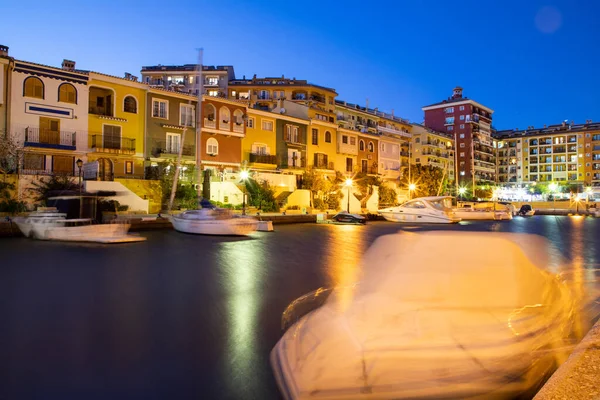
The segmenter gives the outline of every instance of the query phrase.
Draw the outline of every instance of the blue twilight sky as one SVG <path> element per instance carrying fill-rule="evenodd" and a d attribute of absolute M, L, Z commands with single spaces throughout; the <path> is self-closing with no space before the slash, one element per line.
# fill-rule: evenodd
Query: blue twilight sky
<path fill-rule="evenodd" d="M 495 110 L 494 124 L 499 130 L 556 123 L 566 119 L 581 123 L 588 119 L 600 120 L 600 0 L 423 1 L 419 0 L 331 2 L 326 0 L 284 1 L 183 0 L 175 1 L 33 1 L 23 3 L 16 1 L 0 1 L 0 44 L 10 45 L 10 54 L 18 59 L 59 66 L 63 58 L 75 59 L 77 67 L 120 76 L 126 71 L 138 75 L 142 65 L 195 63 L 197 58 L 195 48 L 203 47 L 205 65 L 234 65 L 236 76 L 280 76 L 293 77 L 336 89 L 340 99 L 371 106 L 420 123 L 423 119 L 422 106 L 443 100 L 450 95 L 454 86 L 463 86 L 465 95 Z"/>

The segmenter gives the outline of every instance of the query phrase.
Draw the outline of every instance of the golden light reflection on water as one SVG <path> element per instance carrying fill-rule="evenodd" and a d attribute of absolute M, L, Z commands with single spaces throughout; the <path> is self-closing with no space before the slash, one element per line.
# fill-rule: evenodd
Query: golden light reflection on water
<path fill-rule="evenodd" d="M 327 269 L 330 285 L 337 288 L 336 293 L 336 298 L 338 301 L 339 310 L 343 312 L 349 305 L 353 297 L 354 289 L 354 285 L 360 279 L 359 272 L 359 265 L 366 246 L 365 241 L 364 226 L 350 225 L 336 225 L 330 227 L 330 236 L 326 253 L 325 265 Z"/>
<path fill-rule="evenodd" d="M 263 261 L 267 256 L 264 252 L 264 242 L 260 240 L 242 240 L 220 243 L 219 260 L 219 265 L 221 276 L 221 283 L 225 288 L 226 292 L 227 340 L 227 354 L 225 358 L 229 375 L 233 379 L 232 389 L 247 387 L 251 380 L 258 361 L 257 324 L 259 307 L 261 300 L 261 287 L 265 274 Z M 240 399 L 245 393 L 238 393 Z"/>
<path fill-rule="evenodd" d="M 583 232 L 585 219 L 581 216 L 571 216 L 568 221 L 573 224 L 573 228 L 571 232 L 571 247 L 570 251 L 571 255 L 571 261 L 569 271 L 572 276 L 569 280 L 571 288 L 575 298 L 577 308 L 581 309 L 586 297 L 584 255 L 585 250 Z M 573 319 L 573 333 L 579 341 L 588 331 L 591 327 L 582 312 L 576 312 Z"/>

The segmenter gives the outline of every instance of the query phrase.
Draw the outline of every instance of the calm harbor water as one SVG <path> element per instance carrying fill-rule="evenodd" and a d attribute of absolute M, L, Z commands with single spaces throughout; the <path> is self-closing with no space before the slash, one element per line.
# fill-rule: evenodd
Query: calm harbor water
<path fill-rule="evenodd" d="M 269 365 L 269 353 L 281 334 L 281 313 L 292 300 L 319 287 L 343 284 L 356 276 L 360 256 L 378 236 L 403 230 L 438 229 L 535 233 L 547 237 L 583 280 L 595 281 L 600 257 L 600 221 L 589 218 L 537 216 L 529 219 L 517 218 L 510 222 L 480 222 L 457 226 L 413 227 L 375 221 L 365 226 L 316 225 L 312 224 L 277 226 L 274 233 L 256 233 L 250 238 L 223 238 L 187 235 L 171 231 L 142 232 L 148 242 L 114 246 L 41 242 L 18 238 L 0 239 L 0 399 L 278 399 L 279 395 Z"/>

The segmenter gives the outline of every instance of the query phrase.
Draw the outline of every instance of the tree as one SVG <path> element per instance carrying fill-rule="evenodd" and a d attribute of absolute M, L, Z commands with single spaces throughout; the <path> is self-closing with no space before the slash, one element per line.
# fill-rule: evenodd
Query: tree
<path fill-rule="evenodd" d="M 11 183 L 5 182 L 0 182 L 0 212 L 6 212 L 12 214 L 25 211 L 26 210 L 25 203 L 14 198 L 15 185 Z"/>
<path fill-rule="evenodd" d="M 377 176 L 368 175 L 361 172 L 356 175 L 353 180 L 359 192 L 358 196 L 355 196 L 361 201 L 361 205 L 364 207 L 367 205 L 365 204 L 369 197 L 373 192 L 373 187 L 377 186 L 381 187 L 382 183 L 381 179 Z"/>
<path fill-rule="evenodd" d="M 18 170 L 19 160 L 23 153 L 22 145 L 21 147 L 17 141 L 13 139 L 10 135 L 4 135 L 0 137 L 0 171 L 4 171 L 6 173 L 16 173 Z"/>
<path fill-rule="evenodd" d="M 400 180 L 400 186 L 408 189 L 410 183 L 414 183 L 416 187 L 414 192 L 412 194 L 412 198 L 417 197 L 436 196 L 445 192 L 447 187 L 447 176 L 441 168 L 429 165 L 416 164 L 410 166 L 410 170 L 411 182 L 408 181 L 409 175 L 408 171 L 404 173 Z"/>
<path fill-rule="evenodd" d="M 71 178 L 65 175 L 55 174 L 46 179 L 41 178 L 37 181 L 32 182 L 33 187 L 29 189 L 35 195 L 35 200 L 45 205 L 48 198 L 54 195 L 66 192 L 78 192 L 79 188 L 78 184 L 74 183 Z"/>
<path fill-rule="evenodd" d="M 274 191 L 266 180 L 259 181 L 249 178 L 246 182 L 246 188 L 249 194 L 249 205 L 255 206 L 260 210 L 266 212 L 278 212 L 279 208 L 275 200 Z"/>
<path fill-rule="evenodd" d="M 333 178 L 320 174 L 316 173 L 313 169 L 309 168 L 304 172 L 302 180 L 302 188 L 311 191 L 313 207 L 320 208 L 339 209 L 339 202 L 343 196 L 341 189 L 344 181 L 344 175 L 337 171 L 335 177 Z"/>
<path fill-rule="evenodd" d="M 386 184 L 382 183 L 379 187 L 379 206 L 384 207 L 395 206 L 397 203 L 397 195 L 396 191 L 392 188 L 387 186 Z"/>
<path fill-rule="evenodd" d="M 198 205 L 197 191 L 193 183 L 195 176 L 195 168 L 194 164 L 182 162 L 180 165 L 180 173 L 173 203 L 173 209 L 183 208 L 188 209 L 196 209 Z M 167 209 L 169 204 L 176 167 L 176 163 L 172 161 L 159 162 L 153 173 L 153 177 L 159 181 L 161 194 L 161 205 L 163 209 Z"/>

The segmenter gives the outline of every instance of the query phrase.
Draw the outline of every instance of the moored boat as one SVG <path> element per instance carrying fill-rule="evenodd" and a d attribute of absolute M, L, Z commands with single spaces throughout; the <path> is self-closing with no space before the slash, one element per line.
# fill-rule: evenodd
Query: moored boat
<path fill-rule="evenodd" d="M 471 204 L 466 203 L 461 207 L 454 208 L 455 214 L 463 220 L 512 220 L 513 216 L 511 212 L 503 207 L 501 208 L 494 209 L 493 203 L 484 208 L 482 207 L 476 207 Z"/>
<path fill-rule="evenodd" d="M 208 235 L 221 235 L 244 236 L 256 231 L 258 227 L 258 220 L 252 217 L 240 216 L 234 215 L 231 210 L 226 209 L 208 208 L 201 208 L 203 209 L 187 211 L 169 216 L 175 230 L 185 233 Z"/>
<path fill-rule="evenodd" d="M 445 224 L 452 223 L 459 223 L 461 219 L 448 205 L 448 200 L 451 197 L 441 196 L 435 197 L 423 197 L 410 200 L 399 206 L 382 209 L 377 211 L 388 221 L 393 222 L 422 223 L 441 223 Z"/>

